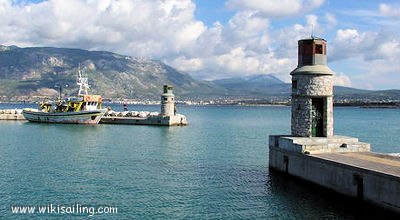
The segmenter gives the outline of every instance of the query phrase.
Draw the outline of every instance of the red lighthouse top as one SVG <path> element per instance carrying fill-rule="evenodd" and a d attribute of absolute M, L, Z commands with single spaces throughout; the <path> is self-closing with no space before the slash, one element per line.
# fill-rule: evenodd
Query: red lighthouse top
<path fill-rule="evenodd" d="M 327 41 L 321 38 L 315 38 L 313 37 L 309 39 L 303 39 L 298 41 L 298 67 L 289 74 L 293 75 L 333 75 L 334 73 L 327 65 Z"/>
<path fill-rule="evenodd" d="M 312 39 L 307 39 L 299 40 L 298 43 L 298 66 L 315 65 L 325 65 L 327 64 L 326 57 L 326 40 L 319 38 L 310 38 Z"/>

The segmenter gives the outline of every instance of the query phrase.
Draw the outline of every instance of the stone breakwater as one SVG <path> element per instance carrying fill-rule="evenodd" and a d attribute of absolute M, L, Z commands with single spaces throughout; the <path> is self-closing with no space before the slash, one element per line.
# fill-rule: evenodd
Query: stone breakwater
<path fill-rule="evenodd" d="M 164 115 L 157 112 L 139 111 L 132 111 L 116 112 L 111 110 L 107 111 L 100 121 L 100 123 L 105 124 L 119 124 L 142 125 L 149 125 L 172 126 L 179 126 L 188 125 L 188 120 L 187 122 L 186 116 L 180 114 L 168 115 Z"/>
<path fill-rule="evenodd" d="M 138 117 L 143 118 L 151 116 L 158 116 L 159 112 L 140 111 L 128 111 L 118 112 L 111 110 L 109 111 L 107 111 L 104 116 L 107 117 Z"/>
<path fill-rule="evenodd" d="M 23 117 L 22 113 L 22 109 L 0 109 L 0 120 L 27 120 Z"/>

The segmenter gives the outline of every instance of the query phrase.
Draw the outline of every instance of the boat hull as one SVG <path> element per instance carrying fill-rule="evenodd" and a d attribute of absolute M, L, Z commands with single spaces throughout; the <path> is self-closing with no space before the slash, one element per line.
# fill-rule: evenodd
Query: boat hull
<path fill-rule="evenodd" d="M 104 109 L 86 111 L 72 112 L 62 112 L 52 113 L 36 111 L 29 109 L 24 109 L 22 113 L 25 118 L 26 119 L 31 122 L 46 123 L 53 123 L 76 124 L 98 124 L 102 116 L 105 114 L 106 110 Z"/>

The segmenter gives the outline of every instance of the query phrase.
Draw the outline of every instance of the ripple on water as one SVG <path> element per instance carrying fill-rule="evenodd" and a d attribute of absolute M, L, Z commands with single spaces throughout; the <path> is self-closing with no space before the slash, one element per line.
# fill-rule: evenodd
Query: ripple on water
<path fill-rule="evenodd" d="M 183 106 L 178 109 L 189 118 L 190 125 L 186 127 L 170 128 L 146 126 L 118 126 L 106 125 L 92 126 L 70 125 L 49 125 L 29 123 L 0 123 L 0 194 L 0 218 L 16 217 L 10 213 L 9 208 L 11 204 L 44 205 L 49 203 L 62 204 L 110 205 L 118 207 L 119 214 L 97 216 L 102 219 L 184 219 L 268 219 L 272 218 L 291 219 L 314 219 L 329 218 L 350 219 L 374 216 L 375 209 L 358 207 L 351 201 L 314 186 L 295 180 L 285 178 L 268 171 L 267 163 L 268 151 L 268 134 L 289 134 L 290 108 L 284 107 L 193 107 Z M 400 111 L 394 111 L 347 108 L 340 108 L 335 111 L 335 125 L 336 133 L 360 137 L 361 141 L 370 141 L 379 152 L 400 152 L 398 129 Z M 366 126 L 372 122 L 375 126 Z"/>

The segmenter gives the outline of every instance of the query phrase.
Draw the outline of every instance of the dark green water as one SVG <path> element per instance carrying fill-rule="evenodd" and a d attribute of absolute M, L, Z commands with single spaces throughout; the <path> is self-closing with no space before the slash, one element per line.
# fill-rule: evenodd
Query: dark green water
<path fill-rule="evenodd" d="M 91 219 L 267 219 L 271 218 L 292 219 L 319 219 L 323 218 L 354 219 L 377 214 L 379 210 L 366 211 L 365 206 L 355 205 L 353 201 L 296 180 L 284 178 L 268 171 L 268 134 L 288 134 L 290 129 L 290 107 L 196 107 L 180 106 L 179 111 L 188 117 L 190 125 L 186 127 L 167 127 L 108 125 L 87 126 L 83 125 L 63 125 L 5 121 L 0 122 L 0 219 L 53 218 L 71 218 L 75 217 L 88 218 L 87 214 L 76 215 L 48 214 L 12 214 L 10 206 L 15 205 L 65 205 L 78 204 L 92 206 L 118 206 L 118 214 L 97 214 Z M 400 114 L 398 109 L 335 108 L 335 133 L 358 137 L 363 141 L 372 143 L 374 152 L 400 152 Z M 151 106 L 131 107 L 130 110 L 141 109 L 157 111 L 159 107 Z M 12 107 L 2 104 L 2 108 Z"/>

